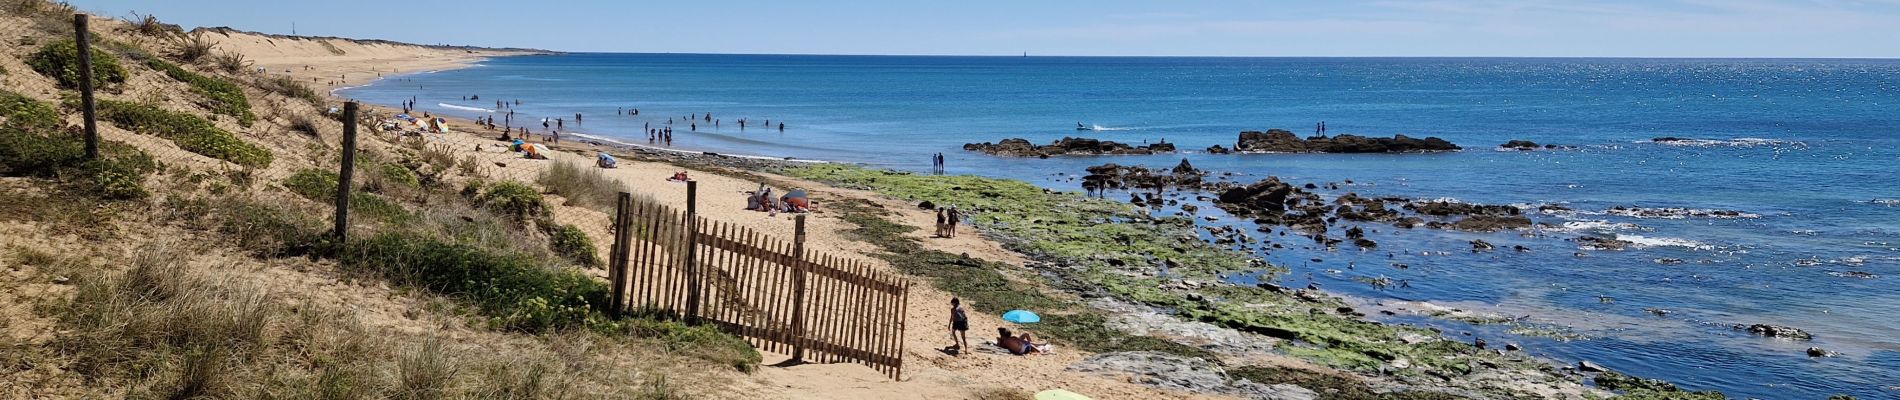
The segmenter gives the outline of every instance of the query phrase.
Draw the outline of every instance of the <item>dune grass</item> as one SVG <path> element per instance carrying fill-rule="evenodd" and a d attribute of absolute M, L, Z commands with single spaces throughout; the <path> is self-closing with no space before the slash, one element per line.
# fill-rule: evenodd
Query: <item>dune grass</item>
<path fill-rule="evenodd" d="M 626 190 L 620 181 L 609 178 L 597 168 L 582 167 L 573 163 L 553 163 L 545 171 L 540 174 L 536 182 L 547 188 L 549 193 L 559 195 L 567 199 L 569 205 L 577 206 L 612 213 L 615 207 L 618 193 Z"/>
<path fill-rule="evenodd" d="M 168 139 L 187 151 L 249 167 L 269 167 L 274 155 L 268 150 L 250 143 L 198 116 L 164 109 L 154 105 L 102 99 L 97 102 L 100 119 L 138 133 L 156 136 Z"/>
<path fill-rule="evenodd" d="M 256 116 L 251 109 L 248 99 L 241 87 L 229 81 L 192 72 L 172 63 L 153 57 L 148 57 L 145 61 L 150 68 L 164 73 L 175 80 L 188 84 L 193 92 L 203 96 L 206 100 L 205 106 L 215 113 L 235 117 L 242 126 L 250 126 L 256 121 Z"/>

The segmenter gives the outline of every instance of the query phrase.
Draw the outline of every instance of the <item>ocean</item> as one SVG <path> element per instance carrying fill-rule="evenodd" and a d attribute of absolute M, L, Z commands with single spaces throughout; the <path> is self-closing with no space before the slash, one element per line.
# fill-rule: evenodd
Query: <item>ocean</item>
<path fill-rule="evenodd" d="M 1900 209 L 1900 60 L 1031 57 L 571 54 L 496 58 L 465 69 L 394 76 L 338 94 L 390 106 L 415 97 L 421 111 L 465 117 L 489 116 L 497 101 L 516 101 L 517 122 L 566 117 L 570 132 L 646 145 L 643 126 L 673 124 L 676 148 L 726 153 L 863 163 L 895 170 L 929 171 L 931 154 L 944 153 L 949 172 L 1026 180 L 1052 188 L 1078 191 L 1084 167 L 1108 163 L 1170 168 L 1185 158 L 1200 169 L 1232 173 L 1243 183 L 1274 176 L 1297 184 L 1340 185 L 1320 192 L 1521 205 L 1544 227 L 1525 232 L 1471 233 L 1365 225 L 1378 249 L 1287 248 L 1261 255 L 1293 272 L 1273 279 L 1289 287 L 1311 284 L 1367 304 L 1432 304 L 1527 318 L 1517 325 L 1475 325 L 1402 313 L 1373 319 L 1440 327 L 1452 339 L 1521 344 L 1526 351 L 1569 365 L 1585 359 L 1627 373 L 1670 380 L 1690 390 L 1721 390 L 1733 397 L 1816 398 L 1848 393 L 1864 399 L 1900 397 Z M 1322 120 L 1331 134 L 1437 136 L 1461 145 L 1464 151 L 1430 154 L 1205 154 L 1208 145 L 1232 146 L 1239 131 L 1283 128 L 1308 136 Z M 960 145 L 1019 137 L 1044 144 L 1069 135 L 1133 143 L 1165 141 L 1181 147 L 1181 154 L 1015 159 L 965 152 Z M 1733 327 L 1758 323 L 1795 326 L 1814 334 L 1812 342 L 1764 338 Z M 1621 238 L 1635 245 L 1624 251 L 1580 250 L 1572 239 L 1587 235 Z M 1515 139 L 1576 147 L 1567 150 L 1499 151 L 1497 145 Z M 709 113 L 719 126 L 688 126 L 689 117 Z M 1361 282 L 1380 276 L 1410 287 L 1376 287 Z M 1220 223 L 1252 229 L 1251 223 L 1212 212 Z M 1621 211 L 1629 208 L 1670 211 L 1666 218 Z M 1498 251 L 1472 252 L 1473 239 L 1496 244 Z M 1810 358 L 1808 346 L 1838 352 L 1836 357 Z M 1658 144 L 1657 136 L 1697 139 Z M 1546 204 L 1570 210 L 1538 212 Z"/>

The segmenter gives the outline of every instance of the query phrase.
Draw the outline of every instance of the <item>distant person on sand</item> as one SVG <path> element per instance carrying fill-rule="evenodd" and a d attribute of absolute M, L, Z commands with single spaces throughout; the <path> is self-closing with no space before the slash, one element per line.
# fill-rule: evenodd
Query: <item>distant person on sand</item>
<path fill-rule="evenodd" d="M 948 234 L 947 237 L 953 238 L 957 236 L 958 224 L 960 223 L 962 215 L 955 206 L 951 206 L 947 213 L 947 218 L 948 218 L 946 230 Z"/>
<path fill-rule="evenodd" d="M 946 217 L 943 209 L 938 209 L 936 214 L 935 231 L 933 236 L 939 238 L 946 237 L 945 233 Z"/>
<path fill-rule="evenodd" d="M 969 327 L 969 322 L 965 309 L 961 306 L 959 298 L 953 297 L 951 300 L 950 332 L 953 340 L 953 348 L 959 357 L 968 349 L 967 334 Z"/>

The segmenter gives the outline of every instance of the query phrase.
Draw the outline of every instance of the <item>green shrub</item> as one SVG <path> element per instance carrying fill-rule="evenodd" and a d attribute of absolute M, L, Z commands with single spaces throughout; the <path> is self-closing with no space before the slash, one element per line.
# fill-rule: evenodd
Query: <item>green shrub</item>
<path fill-rule="evenodd" d="M 605 322 L 602 312 L 608 304 L 606 284 L 573 270 L 550 269 L 528 255 L 505 254 L 466 244 L 446 242 L 432 238 L 383 233 L 368 239 L 349 243 L 341 254 L 340 261 L 351 270 L 380 275 L 398 284 L 418 287 L 474 303 L 498 328 L 539 333 L 554 328 L 587 326 Z"/>
<path fill-rule="evenodd" d="M 157 58 L 146 58 L 146 64 L 151 68 L 164 72 L 173 79 L 189 84 L 193 91 L 205 97 L 210 103 L 205 105 L 215 113 L 235 117 L 243 127 L 252 125 L 256 118 L 241 87 L 228 81 L 207 76 L 186 70 L 176 65 Z"/>
<path fill-rule="evenodd" d="M 589 237 L 577 227 L 570 225 L 560 225 L 549 230 L 550 239 L 550 248 L 557 254 L 567 258 L 582 266 L 595 267 L 601 264 L 594 245 Z"/>
<path fill-rule="evenodd" d="M 111 199 L 139 198 L 148 194 L 142 185 L 145 176 L 157 169 L 157 165 L 148 154 L 122 143 L 104 142 L 100 144 L 101 160 L 85 159 L 85 138 L 59 129 L 59 116 L 50 106 L 12 92 L 0 91 L 0 118 L 6 118 L 0 125 L 0 175 L 57 178 L 83 191 Z"/>
<path fill-rule="evenodd" d="M 9 127 L 30 131 L 41 132 L 58 129 L 62 124 L 61 116 L 54 108 L 47 104 L 10 91 L 0 90 L 0 118 L 5 122 L 0 122 L 0 126 Z"/>
<path fill-rule="evenodd" d="M 28 65 L 38 72 L 56 80 L 62 88 L 78 88 L 81 79 L 77 43 L 73 40 L 62 40 L 44 46 L 26 60 Z M 97 48 L 92 48 L 93 85 L 97 86 L 122 83 L 127 79 L 127 72 L 118 62 L 117 58 L 108 53 Z"/>
<path fill-rule="evenodd" d="M 181 148 L 191 152 L 249 167 L 268 167 L 273 159 L 273 154 L 264 148 L 249 143 L 197 116 L 163 109 L 152 105 L 103 99 L 98 102 L 99 118 L 131 131 L 170 139 Z"/>
<path fill-rule="evenodd" d="M 334 172 L 317 169 L 304 169 L 295 173 L 283 182 L 283 186 L 291 192 L 308 199 L 321 202 L 335 200 L 336 190 L 339 184 L 339 176 Z"/>
<path fill-rule="evenodd" d="M 522 221 L 538 219 L 549 215 L 550 210 L 540 192 L 529 186 L 518 182 L 508 181 L 487 186 L 483 192 L 475 199 L 478 205 L 495 213 L 510 216 Z"/>
<path fill-rule="evenodd" d="M 384 182 L 410 188 L 416 188 L 421 186 L 420 178 L 409 168 L 400 164 L 390 163 L 382 163 L 377 166 L 376 172 Z"/>

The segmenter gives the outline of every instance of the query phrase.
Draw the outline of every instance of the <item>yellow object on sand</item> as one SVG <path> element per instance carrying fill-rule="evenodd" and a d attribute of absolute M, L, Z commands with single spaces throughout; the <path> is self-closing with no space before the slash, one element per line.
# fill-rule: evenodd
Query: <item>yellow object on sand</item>
<path fill-rule="evenodd" d="M 1034 397 L 1037 400 L 1091 400 L 1089 397 L 1076 393 L 1061 389 L 1052 389 L 1036 393 Z"/>

